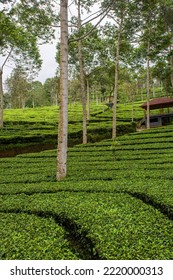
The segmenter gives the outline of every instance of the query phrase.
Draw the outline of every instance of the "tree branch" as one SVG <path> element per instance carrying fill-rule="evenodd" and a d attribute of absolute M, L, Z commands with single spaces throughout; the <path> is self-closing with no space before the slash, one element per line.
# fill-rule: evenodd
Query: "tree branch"
<path fill-rule="evenodd" d="M 3 70 L 3 68 L 5 65 L 11 54 L 13 50 L 13 47 L 12 47 L 8 54 L 1 67 Z"/>
<path fill-rule="evenodd" d="M 105 11 L 107 11 L 107 9 L 103 11 L 91 19 L 83 23 L 82 26 L 92 21 L 97 18 L 103 14 L 104 14 Z M 93 15 L 99 12 L 98 10 L 96 13 L 94 13 L 83 20 L 84 21 Z"/>
<path fill-rule="evenodd" d="M 75 39 L 69 40 L 69 43 L 79 41 L 85 38 L 93 32 L 93 31 L 100 23 L 106 16 L 110 10 L 111 8 L 110 6 L 106 11 L 105 13 L 97 23 L 90 29 L 87 33 L 80 37 Z"/>

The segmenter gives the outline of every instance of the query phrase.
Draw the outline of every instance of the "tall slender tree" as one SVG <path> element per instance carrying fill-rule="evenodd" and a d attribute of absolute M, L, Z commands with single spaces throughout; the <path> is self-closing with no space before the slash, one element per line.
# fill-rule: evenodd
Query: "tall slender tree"
<path fill-rule="evenodd" d="M 60 23 L 61 27 L 60 56 L 60 83 L 59 106 L 59 117 L 58 138 L 57 161 L 57 172 L 56 176 L 57 180 L 61 180 L 66 176 L 67 170 L 67 152 L 68 130 L 68 0 L 61 0 L 60 3 Z"/>
<path fill-rule="evenodd" d="M 161 8 L 163 20 L 164 25 L 165 33 L 167 33 L 170 39 L 170 42 L 168 50 L 168 64 L 170 67 L 170 75 L 172 90 L 172 94 L 173 92 L 173 4 L 171 0 L 166 0 L 168 1 L 161 1 Z"/>
<path fill-rule="evenodd" d="M 91 36 L 95 30 L 96 27 L 102 20 L 106 15 L 109 9 L 105 9 L 99 13 L 100 19 L 97 23 L 93 26 L 88 23 L 92 21 L 92 19 L 88 20 L 84 20 L 81 15 L 83 10 L 90 12 L 91 8 L 97 1 L 91 0 L 75 0 L 75 3 L 77 7 L 77 17 L 76 19 L 74 18 L 77 24 L 77 29 L 76 33 L 74 37 L 76 37 L 69 40 L 70 43 L 76 41 L 78 53 L 77 58 L 79 65 L 79 69 L 81 89 L 82 100 L 83 114 L 83 144 L 87 144 L 87 89 L 86 82 L 87 84 L 86 77 L 85 64 L 86 58 L 85 51 L 84 51 L 86 46 L 85 43 L 85 39 Z M 99 16 L 98 15 L 93 18 L 95 19 Z M 88 26 L 90 30 L 87 30 Z M 86 26 L 86 30 L 85 29 Z"/>
<path fill-rule="evenodd" d="M 114 87 L 113 104 L 113 117 L 112 134 L 112 139 L 115 140 L 116 136 L 116 120 L 117 104 L 118 86 L 118 79 L 119 69 L 120 51 L 121 33 L 123 25 L 125 10 L 122 10 L 122 12 L 118 24 L 118 34 L 116 50 L 116 56 L 115 73 L 115 82 Z"/>
<path fill-rule="evenodd" d="M 122 42 L 123 40 L 123 45 L 126 40 L 126 46 L 130 46 L 127 42 L 131 40 L 133 38 L 133 34 L 135 31 L 134 19 L 135 17 L 135 8 L 134 1 L 132 0 L 131 1 L 127 0 L 123 1 L 119 0 L 116 1 L 106 0 L 104 1 L 103 2 L 103 6 L 111 5 L 111 11 L 109 12 L 109 16 L 115 23 L 113 32 L 115 32 L 116 36 L 114 39 L 113 47 L 114 45 L 116 50 L 115 63 L 115 75 L 114 82 L 113 103 L 113 109 L 112 130 L 112 139 L 115 140 L 116 136 L 117 125 L 116 122 L 117 101 L 118 91 L 118 83 L 119 69 L 120 59 L 122 59 L 122 53 L 121 48 Z M 126 48 L 126 52 L 127 54 L 127 50 Z"/>
<path fill-rule="evenodd" d="M 8 78 L 6 82 L 11 101 L 11 107 L 14 108 L 25 108 L 26 101 L 29 96 L 29 88 L 30 88 L 29 84 L 30 80 L 28 79 L 27 72 L 19 66 L 17 66 L 12 72 L 10 77 Z"/>
<path fill-rule="evenodd" d="M 84 68 L 83 55 L 82 44 L 82 40 L 79 39 L 78 42 L 78 56 L 79 64 L 80 78 L 81 90 L 82 98 L 83 116 L 83 144 L 86 144 L 87 142 L 87 117 L 86 100 L 86 90 L 85 79 Z M 79 0 L 77 1 L 78 13 L 78 17 L 77 21 L 78 31 L 80 31 L 82 25 L 81 20 L 81 1 Z"/>

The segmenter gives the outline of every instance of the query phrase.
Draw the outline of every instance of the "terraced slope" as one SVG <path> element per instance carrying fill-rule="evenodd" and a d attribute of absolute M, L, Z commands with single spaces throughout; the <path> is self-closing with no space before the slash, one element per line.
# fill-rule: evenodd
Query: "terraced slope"
<path fill-rule="evenodd" d="M 55 178 L 56 164 L 56 150 L 37 153 L 21 155 L 14 158 L 6 158 L 0 159 L 0 219 L 0 259 L 7 259 L 173 259 L 173 187 L 172 183 L 173 175 L 173 125 L 161 128 L 119 137 L 115 143 L 110 140 L 95 144 L 81 145 L 69 149 L 68 174 L 67 178 L 61 182 L 56 182 Z"/>
<path fill-rule="evenodd" d="M 59 107 L 41 107 L 32 109 L 31 108 L 21 109 L 6 109 L 4 115 L 4 129 L 0 129 L 0 157 L 3 153 L 1 152 L 15 148 L 20 149 L 24 147 L 31 147 L 35 146 L 39 149 L 54 148 L 57 142 L 58 120 L 59 114 Z M 112 110 L 109 110 L 106 105 L 91 103 L 91 117 L 87 124 L 88 136 L 88 142 L 94 142 L 110 138 L 112 129 Z M 81 104 L 78 103 L 69 105 L 69 123 L 68 127 L 69 133 L 69 137 L 68 141 L 70 146 L 82 143 L 82 108 Z M 135 126 L 131 122 L 131 113 L 132 109 L 130 105 L 123 106 L 119 104 L 118 109 L 117 133 L 120 134 L 135 131 Z M 137 102 L 134 113 L 135 118 L 141 118 L 143 115 L 142 109 L 139 108 L 139 104 Z"/>

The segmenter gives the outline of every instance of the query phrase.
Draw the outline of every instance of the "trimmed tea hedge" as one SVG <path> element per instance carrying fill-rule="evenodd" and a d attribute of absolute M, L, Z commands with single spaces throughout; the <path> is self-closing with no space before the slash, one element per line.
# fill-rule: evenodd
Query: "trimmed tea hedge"
<path fill-rule="evenodd" d="M 3 201 L 1 201 L 1 210 L 22 212 L 42 214 L 46 216 L 47 214 L 58 217 L 59 220 L 68 220 L 69 226 L 75 224 L 76 229 L 82 238 L 85 235 L 91 242 L 93 255 L 97 253 L 100 259 L 173 259 L 173 242 L 172 237 L 173 223 L 166 218 L 156 210 L 140 201 L 125 194 L 100 193 L 90 194 L 80 192 L 76 195 L 75 193 L 62 192 L 57 194 L 41 194 L 30 197 L 24 195 L 7 197 L 3 197 Z M 39 236 L 42 241 L 45 237 L 42 238 L 40 230 L 38 229 Z M 50 240 L 46 240 L 48 244 L 53 242 L 50 234 Z"/>
<path fill-rule="evenodd" d="M 44 259 L 77 259 L 77 257 L 74 253 L 70 251 L 69 247 L 69 243 L 66 239 L 65 235 L 65 231 L 61 227 L 57 225 L 53 218 L 42 218 L 36 215 L 29 213 L 31 214 L 19 213 L 21 214 L 13 213 L 9 213 L 7 209 L 6 210 L 7 213 L 0 213 L 0 221 L 1 219 L 0 228 L 0 259 L 13 259 L 11 260 L 20 259 L 37 259 L 35 260 Z"/>
<path fill-rule="evenodd" d="M 59 111 L 59 107 L 39 107 L 41 108 L 11 109 L 6 109 L 4 113 L 4 128 L 0 130 L 0 151 L 8 150 L 14 148 L 22 148 L 28 146 L 45 144 L 47 143 L 56 144 L 57 140 L 58 125 Z M 91 103 L 91 117 L 87 124 L 88 134 L 88 141 L 93 142 L 100 141 L 111 137 L 112 117 L 112 110 L 108 110 L 107 106 L 102 104 L 95 105 L 94 103 Z M 68 117 L 69 121 L 68 129 L 69 133 L 69 137 L 68 141 L 70 146 L 82 143 L 82 108 L 81 104 L 77 103 L 69 105 Z M 131 123 L 131 119 L 125 117 L 118 120 L 117 125 L 117 131 L 118 135 L 135 131 L 135 126 Z M 118 111 L 121 114 L 122 107 Z M 130 110 L 128 114 L 130 115 Z"/>
<path fill-rule="evenodd" d="M 173 189 L 172 185 L 173 173 L 173 147 L 172 143 L 173 127 L 169 126 L 164 128 L 126 135 L 117 138 L 116 143 L 109 140 L 98 143 L 83 145 L 78 145 L 68 150 L 68 175 L 62 182 L 56 182 L 56 150 L 37 153 L 23 154 L 13 158 L 0 158 L 0 210 L 1 216 L 0 233 L 3 237 L 1 242 L 2 246 L 1 259 L 58 259 L 169 259 L 173 259 L 173 241 L 172 237 L 173 227 Z M 25 229 L 24 224 L 27 224 L 27 232 Z M 25 240 L 27 243 L 25 250 L 24 246 Z"/>

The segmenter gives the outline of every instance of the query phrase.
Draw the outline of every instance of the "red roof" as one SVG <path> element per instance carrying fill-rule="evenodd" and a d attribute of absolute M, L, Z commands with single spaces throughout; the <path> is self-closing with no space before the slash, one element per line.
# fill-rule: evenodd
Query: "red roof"
<path fill-rule="evenodd" d="M 173 98 L 167 97 L 161 97 L 159 98 L 153 99 L 149 101 L 149 104 L 150 110 L 158 109 L 160 108 L 164 108 L 173 107 Z M 147 110 L 147 102 L 146 102 L 142 104 L 141 107 L 146 110 Z"/>

